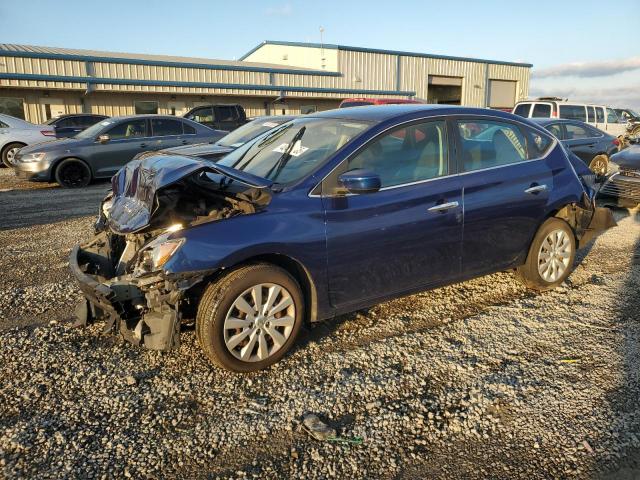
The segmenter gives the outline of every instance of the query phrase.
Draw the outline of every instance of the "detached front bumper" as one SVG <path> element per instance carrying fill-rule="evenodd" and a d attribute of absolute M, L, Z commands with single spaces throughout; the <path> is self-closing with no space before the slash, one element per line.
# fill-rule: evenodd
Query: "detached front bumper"
<path fill-rule="evenodd" d="M 636 204 L 640 203 L 640 176 L 635 176 L 623 175 L 619 173 L 613 173 L 602 187 L 598 195 L 629 201 Z"/>
<path fill-rule="evenodd" d="M 76 310 L 79 325 L 85 325 L 97 320 L 105 320 L 105 333 L 119 334 L 126 340 L 134 344 L 157 350 L 169 350 L 178 347 L 181 318 L 180 304 L 184 297 L 184 293 L 192 286 L 202 280 L 201 276 L 191 276 L 187 278 L 171 279 L 160 273 L 135 279 L 129 275 L 112 278 L 103 277 L 103 272 L 109 272 L 110 259 L 107 253 L 108 242 L 94 241 L 84 246 L 75 246 L 70 254 L 69 263 L 71 271 L 77 280 L 85 299 Z"/>

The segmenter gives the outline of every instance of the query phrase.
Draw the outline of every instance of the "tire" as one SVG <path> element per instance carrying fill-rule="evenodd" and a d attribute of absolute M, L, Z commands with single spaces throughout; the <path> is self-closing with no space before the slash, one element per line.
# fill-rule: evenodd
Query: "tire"
<path fill-rule="evenodd" d="M 635 127 L 634 127 L 632 131 L 631 132 L 631 137 L 640 137 L 640 125 L 639 125 Z"/>
<path fill-rule="evenodd" d="M 593 173 L 601 175 L 606 175 L 608 171 L 608 164 L 609 160 L 606 154 L 599 154 L 594 157 L 589 164 L 589 168 Z"/>
<path fill-rule="evenodd" d="M 200 301 L 196 317 L 196 334 L 201 347 L 208 358 L 216 365 L 231 371 L 244 373 L 261 370 L 279 361 L 294 344 L 303 322 L 305 306 L 303 294 L 296 280 L 285 270 L 271 264 L 261 263 L 241 267 L 212 283 L 207 287 Z M 262 300 L 259 304 L 263 307 L 289 305 L 270 316 L 255 315 L 256 294 L 257 289 Z M 239 303 L 245 311 L 238 308 Z"/>
<path fill-rule="evenodd" d="M 558 218 L 548 218 L 541 226 L 535 236 L 529 250 L 526 262 L 516 269 L 516 277 L 528 288 L 539 291 L 551 290 L 561 284 L 571 272 L 575 258 L 576 244 L 574 233 L 569 225 L 564 221 Z M 549 252 L 549 249 L 554 249 L 556 253 L 551 258 L 552 263 L 545 270 L 541 263 L 544 257 L 543 251 Z M 565 245 L 564 249 L 559 245 Z M 554 276 L 554 267 L 556 267 Z"/>
<path fill-rule="evenodd" d="M 55 181 L 64 188 L 79 188 L 87 186 L 90 182 L 92 178 L 91 170 L 85 162 L 79 159 L 69 158 L 62 161 L 55 169 Z"/>
<path fill-rule="evenodd" d="M 1 153 L 2 161 L 2 166 L 12 168 L 14 165 L 13 158 L 15 154 L 18 150 L 26 145 L 22 143 L 15 142 L 7 145 L 3 148 Z"/>

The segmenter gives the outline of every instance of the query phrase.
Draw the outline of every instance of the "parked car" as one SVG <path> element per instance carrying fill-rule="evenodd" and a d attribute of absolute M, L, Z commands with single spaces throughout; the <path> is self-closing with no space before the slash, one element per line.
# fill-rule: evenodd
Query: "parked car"
<path fill-rule="evenodd" d="M 67 188 L 87 186 L 92 179 L 110 177 L 135 156 L 143 152 L 157 150 L 167 147 L 218 140 L 227 133 L 209 128 L 192 121 L 171 116 L 153 115 L 136 115 L 110 118 L 93 125 L 72 138 L 62 139 L 45 144 L 22 148 L 14 157 L 14 168 L 19 177 L 36 181 L 54 181 Z"/>
<path fill-rule="evenodd" d="M 424 102 L 417 100 L 410 99 L 390 98 L 347 98 L 340 103 L 339 108 L 344 108 L 360 106 L 380 105 L 399 104 L 423 104 Z"/>
<path fill-rule="evenodd" d="M 557 138 L 570 150 L 574 153 L 588 166 L 590 170 L 597 174 L 603 175 L 607 174 L 609 158 L 618 151 L 620 144 L 619 139 L 585 123 L 573 120 L 535 118 L 533 120 L 551 133 Z"/>
<path fill-rule="evenodd" d="M 100 121 L 110 118 L 104 115 L 90 114 L 67 114 L 55 117 L 44 123 L 52 127 L 53 127 L 57 138 L 66 138 L 71 137 Z"/>
<path fill-rule="evenodd" d="M 619 119 L 614 109 L 604 106 L 570 102 L 554 97 L 542 97 L 536 100 L 530 100 L 517 102 L 513 110 L 514 114 L 527 118 L 559 118 L 573 120 L 577 120 L 591 125 L 614 136 L 621 138 L 626 135 L 626 121 Z"/>
<path fill-rule="evenodd" d="M 183 117 L 207 126 L 213 129 L 231 131 L 238 127 L 248 122 L 244 108 L 238 104 L 213 104 L 209 105 L 199 106 L 188 111 Z"/>
<path fill-rule="evenodd" d="M 4 114 L 0 114 L 0 155 L 1 159 L 0 166 L 7 167 L 13 166 L 16 153 L 25 146 L 44 142 L 55 138 L 55 132 L 51 127 L 44 125 L 36 125 L 21 119 Z"/>
<path fill-rule="evenodd" d="M 69 265 L 87 299 L 77 308 L 78 326 L 97 319 L 107 320 L 107 330 L 118 332 L 135 344 L 162 350 L 179 346 L 181 320 L 195 317 L 197 338 L 210 361 L 238 373 L 261 369 L 275 363 L 291 348 L 303 323 L 327 319 L 397 297 L 502 270 L 514 269 L 526 286 L 543 291 L 561 284 L 571 271 L 576 250 L 614 222 L 609 209 L 594 207 L 593 193 L 576 174 L 560 142 L 536 124 L 505 112 L 435 105 L 406 105 L 332 110 L 296 118 L 242 146 L 215 163 L 187 157 L 154 155 L 128 163 L 113 179 L 113 192 L 102 203 L 94 240 L 73 249 Z"/>
<path fill-rule="evenodd" d="M 609 177 L 600 190 L 600 196 L 612 200 L 618 205 L 624 207 L 634 207 L 640 204 L 640 145 L 631 145 L 631 146 L 612 156 L 610 163 Z"/>
<path fill-rule="evenodd" d="M 631 137 L 636 138 L 640 138 L 640 115 L 633 110 L 629 109 L 615 109 L 616 113 L 621 120 L 627 122 L 627 134 Z"/>
<path fill-rule="evenodd" d="M 294 116 L 263 116 L 255 119 L 233 131 L 215 142 L 210 142 L 165 149 L 160 151 L 165 153 L 194 156 L 210 160 L 218 159 L 240 147 L 249 141 L 266 132 L 296 117 Z"/>

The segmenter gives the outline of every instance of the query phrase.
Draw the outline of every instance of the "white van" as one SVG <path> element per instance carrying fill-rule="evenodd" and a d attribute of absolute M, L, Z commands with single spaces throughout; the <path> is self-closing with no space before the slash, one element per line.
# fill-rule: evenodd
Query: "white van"
<path fill-rule="evenodd" d="M 559 118 L 577 120 L 587 123 L 597 128 L 617 137 L 623 137 L 626 133 L 626 122 L 618 117 L 614 109 L 600 105 L 583 104 L 570 102 L 557 98 L 548 98 L 544 97 L 536 100 L 518 101 L 511 112 L 515 114 L 527 118 Z"/>

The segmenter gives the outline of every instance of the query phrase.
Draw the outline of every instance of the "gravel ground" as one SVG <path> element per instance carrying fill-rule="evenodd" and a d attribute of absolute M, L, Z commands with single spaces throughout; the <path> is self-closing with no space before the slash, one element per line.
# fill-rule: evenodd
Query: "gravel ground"
<path fill-rule="evenodd" d="M 0 264 L 0 476 L 8 478 L 346 478 L 640 478 L 639 342 L 640 218 L 636 211 L 616 211 L 620 224 L 595 241 L 563 288 L 543 294 L 527 292 L 506 272 L 398 300 L 306 329 L 296 350 L 273 368 L 253 375 L 231 374 L 208 365 L 196 344 L 193 331 L 186 331 L 179 351 L 164 353 L 142 350 L 101 334 L 99 325 L 77 331 L 68 324 L 79 293 L 67 273 L 66 256 L 71 246 L 89 234 L 97 203 L 106 188 L 104 184 L 74 194 L 57 188 L 25 191 L 0 170 L 0 188 L 15 188 L 0 194 L 3 255 Z M 302 417 L 312 411 L 336 430 L 343 442 L 316 441 L 301 429 Z M 73 203 L 75 208 L 54 209 L 57 200 Z"/>

